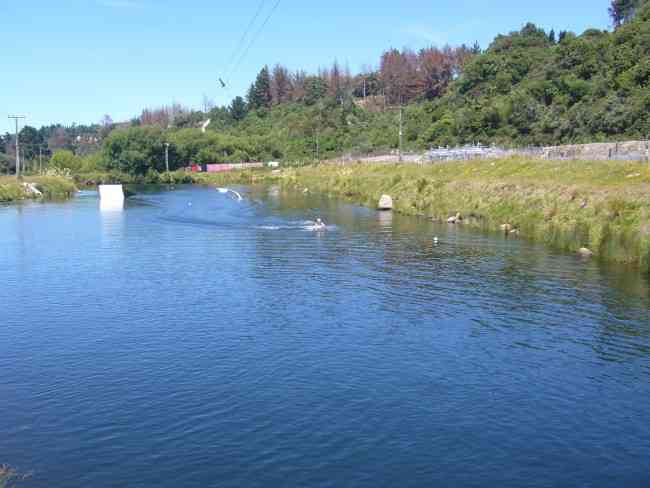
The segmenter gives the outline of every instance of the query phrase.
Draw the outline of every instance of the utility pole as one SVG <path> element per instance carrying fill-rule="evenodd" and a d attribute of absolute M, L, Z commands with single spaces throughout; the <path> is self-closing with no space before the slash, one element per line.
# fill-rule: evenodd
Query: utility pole
<path fill-rule="evenodd" d="M 320 162 L 320 147 L 319 143 L 320 133 L 320 129 L 322 121 L 322 105 L 320 101 L 319 104 L 319 114 L 318 123 L 316 131 L 316 158 L 318 162 L 319 164 Z"/>
<path fill-rule="evenodd" d="M 16 178 L 20 180 L 20 163 L 19 142 L 19 133 L 18 129 L 19 125 L 19 119 L 23 119 L 27 118 L 23 115 L 9 115 L 8 118 L 15 120 L 15 140 L 16 162 Z"/>
<path fill-rule="evenodd" d="M 399 125 L 399 140 L 398 159 L 401 163 L 403 159 L 402 155 L 403 137 L 403 108 L 401 104 L 400 103 Z"/>
<path fill-rule="evenodd" d="M 169 177 L 169 143 L 165 143 L 165 159 L 166 171 Z"/>

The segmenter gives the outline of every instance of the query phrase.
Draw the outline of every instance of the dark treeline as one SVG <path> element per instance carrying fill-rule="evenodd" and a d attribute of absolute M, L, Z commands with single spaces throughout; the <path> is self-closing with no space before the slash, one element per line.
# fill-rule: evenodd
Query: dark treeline
<path fill-rule="evenodd" d="M 614 31 L 588 30 L 579 35 L 569 32 L 548 32 L 532 24 L 505 35 L 500 35 L 483 51 L 477 46 L 425 48 L 418 51 L 390 49 L 382 54 L 375 69 L 366 68 L 356 75 L 338 62 L 311 75 L 301 70 L 292 71 L 280 64 L 262 67 L 244 97 L 235 97 L 228 106 L 216 107 L 206 99 L 201 110 L 191 110 L 178 105 L 146 110 L 128 122 L 116 124 L 107 117 L 99 124 L 91 126 L 24 128 L 20 135 L 27 159 L 35 157 L 35 148 L 46 147 L 50 152 L 66 150 L 55 162 L 59 165 L 70 165 L 85 169 L 111 169 L 140 173 L 164 168 L 164 146 L 168 143 L 171 169 L 195 162 L 200 163 L 279 159 L 290 161 L 308 161 L 348 153 L 360 155 L 397 148 L 399 106 L 404 106 L 404 149 L 421 150 L 431 146 L 462 144 L 475 141 L 508 145 L 540 145 L 645 138 L 650 134 L 650 0 L 613 0 L 609 9 Z M 0 143 L 0 164 L 11 165 L 12 136 L 6 135 Z M 209 120 L 205 133 L 200 129 Z"/>
<path fill-rule="evenodd" d="M 101 124 L 64 126 L 60 124 L 54 124 L 37 129 L 28 125 L 22 128 L 19 135 L 21 159 L 33 164 L 42 159 L 48 161 L 56 151 L 67 151 L 82 157 L 98 152 L 101 148 L 101 141 L 107 136 L 114 126 L 110 118 L 105 118 Z M 15 135 L 7 133 L 0 136 L 0 172 L 6 172 L 15 168 Z"/>

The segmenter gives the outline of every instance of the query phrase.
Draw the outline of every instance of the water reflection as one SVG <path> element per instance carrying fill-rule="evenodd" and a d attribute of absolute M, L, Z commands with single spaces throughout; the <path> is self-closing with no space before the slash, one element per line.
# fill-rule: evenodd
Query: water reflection
<path fill-rule="evenodd" d="M 280 198 L 280 188 L 278 185 L 268 186 L 267 192 L 268 198 L 274 203 L 278 203 Z"/>
<path fill-rule="evenodd" d="M 392 227 L 393 217 L 393 212 L 391 211 L 381 211 L 383 212 L 378 212 L 378 219 L 380 226 L 384 228 L 389 229 Z"/>
<path fill-rule="evenodd" d="M 33 486 L 107 487 L 118 486 L 211 486 L 217 478 L 223 486 L 281 486 L 289 478 L 297 486 L 367 486 L 408 484 L 414 486 L 610 486 L 608 475 L 621 475 L 620 486 L 636 486 L 647 474 L 650 403 L 650 335 L 648 285 L 636 276 L 525 242 L 354 206 L 334 199 L 261 188 L 249 190 L 261 204 L 219 198 L 214 189 L 190 188 L 140 195 L 120 208 L 100 206 L 91 194 L 68 203 L 0 213 L 0 284 L 0 304 L 20 303 L 20 307 L 0 306 L 0 398 L 2 461 L 38 472 Z M 316 214 L 337 229 L 331 232 L 306 232 L 304 227 Z"/>
<path fill-rule="evenodd" d="M 324 216 L 342 230 L 336 237 L 327 236 L 326 247 L 314 247 L 314 236 L 266 236 L 257 244 L 260 261 L 258 270 L 264 277 L 271 270 L 287 273 L 286 277 L 297 294 L 306 292 L 300 277 L 308 273 L 311 280 L 346 289 L 346 282 L 360 282 L 358 292 L 364 296 L 363 300 L 377 299 L 377 309 L 388 314 L 400 313 L 402 317 L 468 320 L 486 331 L 502 333 L 513 332 L 511 344 L 516 347 L 535 347 L 535 341 L 548 347 L 557 342 L 557 348 L 570 344 L 585 345 L 602 355 L 604 349 L 617 348 L 617 359 L 633 359 L 648 352 L 650 336 L 650 301 L 647 295 L 647 280 L 637 273 L 615 273 L 600 266 L 596 261 L 584 262 L 569 254 L 551 252 L 548 248 L 517 239 L 507 239 L 498 234 L 490 235 L 458 227 L 436 224 L 426 220 L 370 210 L 318 196 L 284 192 L 274 196 L 274 211 L 293 219 L 307 208 Z M 327 267 L 314 268 L 314 261 Z M 281 245 L 284 257 L 277 256 Z M 439 243 L 434 242 L 434 236 L 439 236 Z"/>
<path fill-rule="evenodd" d="M 124 213 L 125 205 L 124 201 L 107 200 L 101 199 L 99 205 L 101 219 L 102 239 L 104 243 L 119 243 L 123 236 L 124 220 Z"/>
<path fill-rule="evenodd" d="M 124 209 L 124 200 L 106 199 L 100 199 L 100 212 L 122 212 Z"/>

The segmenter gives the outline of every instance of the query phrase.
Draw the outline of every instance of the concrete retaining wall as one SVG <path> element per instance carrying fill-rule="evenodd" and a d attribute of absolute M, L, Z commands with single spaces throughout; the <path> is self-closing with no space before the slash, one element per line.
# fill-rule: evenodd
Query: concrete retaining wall
<path fill-rule="evenodd" d="M 590 160 L 637 160 L 650 161 L 650 141 L 625 141 L 627 142 L 609 143 L 599 143 L 576 145 L 553 146 L 542 148 L 542 153 L 541 157 L 545 159 L 567 159 Z"/>
<path fill-rule="evenodd" d="M 402 163 L 424 163 L 438 161 L 450 161 L 480 159 L 491 159 L 518 156 L 551 160 L 613 160 L 650 161 L 650 141 L 625 141 L 627 142 L 601 143 L 508 149 L 491 146 L 469 146 L 453 148 L 441 148 L 433 149 L 425 153 L 417 153 L 403 154 Z M 396 151 L 382 155 L 362 156 L 349 155 L 340 158 L 322 161 L 329 164 L 345 164 L 358 161 L 372 163 L 396 163 L 400 161 Z"/>

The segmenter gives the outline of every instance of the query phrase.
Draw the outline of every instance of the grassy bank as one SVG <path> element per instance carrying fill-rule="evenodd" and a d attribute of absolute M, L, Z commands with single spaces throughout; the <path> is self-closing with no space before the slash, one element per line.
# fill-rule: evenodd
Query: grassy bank
<path fill-rule="evenodd" d="M 598 258 L 608 261 L 632 264 L 650 272 L 650 164 L 641 162 L 575 161 L 539 161 L 514 158 L 505 160 L 439 163 L 430 165 L 360 164 L 344 166 L 324 165 L 274 171 L 260 170 L 214 174 L 194 174 L 183 172 L 151 173 L 141 176 L 132 176 L 119 173 L 98 173 L 75 175 L 75 182 L 80 186 L 104 183 L 145 184 L 235 184 L 278 183 L 285 187 L 329 194 L 346 198 L 357 203 L 375 206 L 382 193 L 393 196 L 395 210 L 404 214 L 419 215 L 443 221 L 457 214 L 462 216 L 461 224 L 491 231 L 502 231 L 505 225 L 511 235 L 547 244 L 557 249 L 575 252 L 586 247 Z M 74 183 L 67 179 L 56 177 L 35 177 L 24 180 L 35 183 L 46 198 L 66 197 L 75 190 Z M 35 198 L 12 178 L 0 177 L 0 202 Z"/>
<path fill-rule="evenodd" d="M 547 161 L 516 159 L 491 161 L 451 162 L 423 166 L 411 165 L 381 165 L 317 166 L 284 170 L 280 173 L 244 173 L 224 175 L 202 175 L 202 182 L 227 183 L 245 183 L 277 180 L 284 186 L 341 196 L 374 207 L 383 193 L 393 196 L 395 210 L 405 214 L 420 215 L 443 221 L 460 212 L 463 224 L 487 230 L 502 232 L 505 223 L 512 235 L 547 244 L 557 249 L 575 252 L 584 247 L 592 251 L 598 258 L 609 261 L 632 264 L 650 271 L 650 164 L 637 162 L 580 161 Z"/>
<path fill-rule="evenodd" d="M 14 202 L 32 199 L 38 199 L 42 198 L 49 199 L 62 199 L 67 198 L 76 191 L 76 187 L 73 181 L 64 177 L 52 176 L 44 176 L 26 177 L 20 182 L 13 177 L 3 176 L 0 179 L 0 202 Z M 41 195 L 31 191 L 22 184 L 25 183 L 33 184 L 36 189 L 42 193 Z"/>

